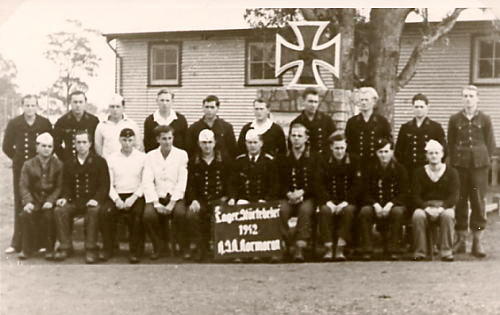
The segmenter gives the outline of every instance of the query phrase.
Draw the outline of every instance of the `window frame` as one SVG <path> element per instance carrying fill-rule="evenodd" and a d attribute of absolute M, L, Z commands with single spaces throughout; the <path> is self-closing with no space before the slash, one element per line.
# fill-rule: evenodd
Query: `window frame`
<path fill-rule="evenodd" d="M 182 42 L 178 41 L 155 41 L 153 42 L 148 42 L 148 54 L 147 58 L 148 62 L 147 68 L 148 82 L 148 87 L 161 87 L 163 86 L 168 87 L 177 86 L 181 86 L 181 77 L 182 55 Z M 153 48 L 159 46 L 175 46 L 177 49 L 177 79 L 173 80 L 153 80 L 152 75 L 153 67 L 152 60 L 152 56 Z"/>
<path fill-rule="evenodd" d="M 251 79 L 251 70 L 250 63 L 251 59 L 250 52 L 250 47 L 254 44 L 262 44 L 268 43 L 275 46 L 275 43 L 271 41 L 266 41 L 255 39 L 247 39 L 245 43 L 245 61 L 244 59 L 245 65 L 245 86 L 282 86 L 282 80 L 281 76 L 277 78 L 271 79 Z"/>
<path fill-rule="evenodd" d="M 500 78 L 478 78 L 479 70 L 479 58 L 480 52 L 479 52 L 481 40 L 487 39 L 491 40 L 495 43 L 500 43 L 500 36 L 494 36 L 483 34 L 473 34 L 471 38 L 471 61 L 470 82 L 471 84 L 480 85 L 500 85 Z M 500 52 L 499 50 L 498 55 L 500 59 Z"/>

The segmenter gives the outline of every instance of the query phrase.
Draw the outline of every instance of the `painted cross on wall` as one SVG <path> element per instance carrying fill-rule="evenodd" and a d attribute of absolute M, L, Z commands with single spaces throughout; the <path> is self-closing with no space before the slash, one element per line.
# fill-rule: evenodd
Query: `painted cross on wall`
<path fill-rule="evenodd" d="M 298 67 L 295 75 L 291 82 L 287 87 L 289 89 L 300 89 L 309 87 L 313 87 L 323 89 L 327 88 L 321 77 L 319 70 L 320 65 L 339 79 L 340 67 L 340 41 L 341 37 L 340 33 L 326 43 L 320 44 L 320 40 L 323 33 L 329 22 L 316 21 L 289 22 L 297 38 L 297 45 L 291 43 L 286 40 L 280 35 L 276 35 L 276 64 L 275 73 L 276 78 L 291 68 Z"/>

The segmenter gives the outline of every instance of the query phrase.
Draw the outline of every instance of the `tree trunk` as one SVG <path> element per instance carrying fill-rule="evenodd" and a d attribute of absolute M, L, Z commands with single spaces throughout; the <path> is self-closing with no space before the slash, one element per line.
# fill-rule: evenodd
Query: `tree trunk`
<path fill-rule="evenodd" d="M 339 77 L 340 84 L 337 88 L 352 90 L 354 86 L 355 66 L 354 41 L 355 37 L 355 25 L 356 9 L 350 8 L 343 9 L 338 9 L 339 11 L 338 18 L 339 16 L 339 33 L 341 33 L 341 60 L 340 79 Z"/>
<path fill-rule="evenodd" d="M 379 94 L 379 100 L 377 106 L 378 113 L 382 114 L 391 122 L 393 122 L 394 106 L 395 97 L 398 90 L 398 82 L 397 71 L 400 53 L 400 42 L 407 15 L 411 12 L 411 9 L 372 9 L 370 13 L 370 26 L 371 34 L 369 48 L 369 81 Z"/>

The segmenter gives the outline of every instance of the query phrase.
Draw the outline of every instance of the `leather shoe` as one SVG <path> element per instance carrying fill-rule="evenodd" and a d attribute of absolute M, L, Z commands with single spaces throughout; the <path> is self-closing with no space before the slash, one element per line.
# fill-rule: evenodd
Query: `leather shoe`
<path fill-rule="evenodd" d="M 298 246 L 294 255 L 294 261 L 297 262 L 303 262 L 305 261 L 302 251 L 301 247 L 300 249 Z"/>
<path fill-rule="evenodd" d="M 253 257 L 251 261 L 253 262 L 251 263 L 260 263 L 262 262 L 261 258 L 257 257 Z"/>
<path fill-rule="evenodd" d="M 85 262 L 88 264 L 93 264 L 97 262 L 98 260 L 97 254 L 95 250 L 87 250 L 85 256 Z"/>
<path fill-rule="evenodd" d="M 55 255 L 54 258 L 54 260 L 59 261 L 64 261 L 68 256 L 68 252 L 65 250 L 58 250 Z"/>
<path fill-rule="evenodd" d="M 372 259 L 372 258 L 371 254 L 363 254 L 361 258 L 362 260 L 367 261 L 371 261 Z"/>
<path fill-rule="evenodd" d="M 399 254 L 396 254 L 394 253 L 389 256 L 390 260 L 395 261 L 401 260 L 399 259 L 401 258 Z"/>
<path fill-rule="evenodd" d="M 158 252 L 154 251 L 153 251 L 150 256 L 151 261 L 152 260 L 156 260 L 159 259 L 159 255 L 160 256 Z"/>
<path fill-rule="evenodd" d="M 22 251 L 18 254 L 17 258 L 18 256 L 18 259 L 23 260 L 24 260 L 28 259 L 28 255 L 23 251 Z"/>
<path fill-rule="evenodd" d="M 272 256 L 270 260 L 271 263 L 276 264 L 274 263 L 279 263 L 281 262 L 281 258 L 277 256 Z"/>
<path fill-rule="evenodd" d="M 445 262 L 453 262 L 454 260 L 454 259 L 453 255 L 447 255 L 449 256 L 445 256 L 441 257 L 441 260 Z"/>
<path fill-rule="evenodd" d="M 331 247 L 327 248 L 326 252 L 323 256 L 323 260 L 326 261 L 331 261 L 333 258 L 333 251 Z"/>
<path fill-rule="evenodd" d="M 136 256 L 133 255 L 129 256 L 129 261 L 131 264 L 135 264 L 140 262 L 139 258 Z"/>
<path fill-rule="evenodd" d="M 5 249 L 4 253 L 7 254 L 12 254 L 18 251 L 14 248 L 15 247 L 10 246 L 9 247 Z"/>
<path fill-rule="evenodd" d="M 343 261 L 346 261 L 346 258 L 344 254 L 344 246 L 337 246 L 334 260 L 339 262 Z"/>
<path fill-rule="evenodd" d="M 103 251 L 99 253 L 99 260 L 103 261 L 104 262 L 108 261 L 112 256 L 110 252 L 106 251 Z"/>
<path fill-rule="evenodd" d="M 49 261 L 54 260 L 55 256 L 53 251 L 46 251 L 44 257 L 44 259 Z"/>
<path fill-rule="evenodd" d="M 425 256 L 419 255 L 418 256 L 414 256 L 413 259 L 415 261 L 423 261 L 425 260 Z"/>

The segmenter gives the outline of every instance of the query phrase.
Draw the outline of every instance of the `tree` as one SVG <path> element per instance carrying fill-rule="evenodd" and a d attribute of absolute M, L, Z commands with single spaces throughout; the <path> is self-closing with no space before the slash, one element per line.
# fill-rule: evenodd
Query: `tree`
<path fill-rule="evenodd" d="M 44 52 L 45 57 L 54 63 L 59 68 L 59 76 L 52 86 L 50 95 L 61 100 L 66 104 L 69 94 L 75 89 L 83 90 L 85 92 L 89 89 L 85 80 L 95 75 L 101 59 L 92 50 L 91 43 L 93 39 L 100 39 L 100 32 L 96 30 L 83 27 L 82 23 L 76 20 L 67 20 L 69 31 L 64 31 L 53 33 L 48 35 L 48 41 L 49 48 Z"/>
<path fill-rule="evenodd" d="M 451 30 L 463 9 L 455 9 L 450 13 L 439 23 L 429 23 L 427 17 L 427 9 L 397 8 L 378 8 L 369 10 L 369 21 L 361 14 L 360 10 L 349 8 L 303 8 L 299 9 L 250 9 L 246 11 L 245 17 L 248 22 L 255 27 L 278 27 L 278 33 L 285 26 L 285 22 L 293 20 L 330 21 L 327 38 L 331 38 L 338 33 L 342 33 L 341 50 L 342 65 L 340 75 L 341 79 L 333 81 L 337 87 L 351 90 L 360 85 L 369 85 L 374 87 L 380 96 L 378 106 L 378 111 L 392 121 L 394 111 L 393 106 L 397 92 L 409 82 L 413 76 L 425 50 L 431 46 Z M 409 59 L 401 71 L 398 71 L 401 39 L 406 19 L 411 12 L 415 12 L 421 15 L 424 21 L 421 28 L 421 37 L 417 42 Z M 368 53 L 367 75 L 364 81 L 356 73 L 356 61 L 366 49 Z"/>
<path fill-rule="evenodd" d="M 4 59 L 2 55 L 0 55 L 0 97 L 5 97 L 14 96 L 18 93 L 16 91 L 17 87 L 14 81 L 17 75 L 17 70 L 16 66 L 13 61 Z"/>

